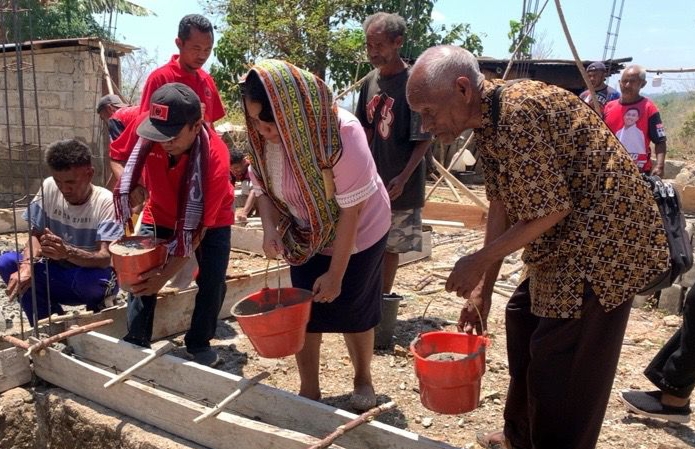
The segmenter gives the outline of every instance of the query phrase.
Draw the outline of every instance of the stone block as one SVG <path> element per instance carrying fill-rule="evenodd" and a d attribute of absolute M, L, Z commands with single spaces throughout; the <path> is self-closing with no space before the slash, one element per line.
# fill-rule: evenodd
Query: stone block
<path fill-rule="evenodd" d="M 55 63 L 58 73 L 69 74 L 73 74 L 76 68 L 75 66 L 75 62 L 73 58 L 68 56 L 60 56 L 56 58 Z"/>
<path fill-rule="evenodd" d="M 52 126 L 67 127 L 71 127 L 75 126 L 76 117 L 74 111 L 67 111 L 55 109 L 50 109 L 48 112 L 48 125 Z"/>
<path fill-rule="evenodd" d="M 651 298 L 651 295 L 636 295 L 632 304 L 633 309 L 634 308 L 640 308 L 644 307 L 648 299 Z"/>
<path fill-rule="evenodd" d="M 665 289 L 661 290 L 658 306 L 658 308 L 663 310 L 671 314 L 678 314 L 680 311 L 685 289 L 679 285 L 675 284 L 674 285 Z"/>
<path fill-rule="evenodd" d="M 52 91 L 70 92 L 74 92 L 74 83 L 72 75 L 57 74 L 52 77 L 51 84 L 52 88 L 53 87 Z"/>
<path fill-rule="evenodd" d="M 683 287 L 688 288 L 693 287 L 695 284 L 695 267 L 694 267 L 689 270 L 689 271 L 685 273 L 677 280 L 677 284 Z"/>
<path fill-rule="evenodd" d="M 45 109 L 59 109 L 64 110 L 69 109 L 64 107 L 61 103 L 61 95 L 58 93 L 49 92 L 45 92 L 38 96 L 38 104 L 40 108 Z"/>
<path fill-rule="evenodd" d="M 664 167 L 664 174 L 663 179 L 674 179 L 681 171 L 685 167 L 686 163 L 683 161 L 674 160 L 666 159 Z"/>
<path fill-rule="evenodd" d="M 34 59 L 34 67 L 36 72 L 50 73 L 54 73 L 56 69 L 56 62 L 54 53 L 50 53 L 48 54 L 44 54 L 36 55 Z"/>

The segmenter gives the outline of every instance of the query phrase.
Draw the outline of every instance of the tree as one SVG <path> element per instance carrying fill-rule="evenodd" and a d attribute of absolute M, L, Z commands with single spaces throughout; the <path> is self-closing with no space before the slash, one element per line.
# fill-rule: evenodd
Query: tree
<path fill-rule="evenodd" d="M 234 98 L 238 79 L 256 59 L 275 58 L 285 59 L 326 79 L 338 90 L 347 86 L 370 70 L 364 48 L 364 35 L 360 24 L 368 15 L 378 11 L 394 11 L 403 16 L 409 25 L 403 57 L 413 59 L 428 46 L 443 43 L 459 44 L 479 54 L 482 50 L 481 39 L 471 32 L 468 24 L 453 25 L 449 30 L 444 26 L 433 28 L 431 14 L 436 0 L 294 0 L 207 0 L 206 9 L 211 12 L 226 11 L 226 25 L 219 38 L 214 52 L 220 64 L 213 66 L 211 72 L 220 90 L 227 100 Z"/>
<path fill-rule="evenodd" d="M 139 104 L 142 84 L 146 81 L 147 76 L 157 67 L 157 52 L 152 57 L 145 48 L 137 51 L 126 55 L 122 59 L 122 70 L 120 94 L 125 102 L 131 104 Z"/>
<path fill-rule="evenodd" d="M 113 38 L 106 29 L 97 23 L 92 15 L 100 13 L 119 13 L 142 16 L 153 15 L 151 11 L 131 2 L 124 0 L 5 0 L 0 2 L 0 6 L 11 11 L 16 4 L 17 10 L 27 10 L 27 13 L 20 12 L 15 15 L 6 13 L 0 15 L 0 41 L 5 42 L 21 42 L 31 40 L 40 40 L 92 36 L 96 36 L 108 40 Z"/>
<path fill-rule="evenodd" d="M 538 15 L 533 13 L 525 13 L 520 22 L 513 19 L 509 21 L 510 29 L 508 36 L 512 41 L 508 51 L 513 54 L 518 45 L 519 49 L 517 55 L 517 59 L 530 59 L 532 54 L 532 47 L 536 40 L 532 36 L 532 31 Z"/>

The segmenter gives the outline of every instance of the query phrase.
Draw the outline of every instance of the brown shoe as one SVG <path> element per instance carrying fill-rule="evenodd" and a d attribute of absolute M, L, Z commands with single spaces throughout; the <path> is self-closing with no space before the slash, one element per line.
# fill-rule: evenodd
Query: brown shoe
<path fill-rule="evenodd" d="M 476 433 L 476 440 L 479 445 L 486 449 L 512 449 L 512 448 L 505 436 L 503 430 L 488 433 L 480 432 Z"/>

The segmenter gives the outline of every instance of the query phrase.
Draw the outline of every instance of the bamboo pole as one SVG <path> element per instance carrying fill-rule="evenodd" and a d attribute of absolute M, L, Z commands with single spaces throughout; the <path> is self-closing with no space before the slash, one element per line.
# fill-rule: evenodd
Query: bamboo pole
<path fill-rule="evenodd" d="M 101 40 L 99 40 L 100 56 L 102 67 L 107 83 L 107 88 L 110 95 L 114 94 L 112 79 L 108 70 L 108 66 L 106 60 L 105 53 L 105 49 Z"/>

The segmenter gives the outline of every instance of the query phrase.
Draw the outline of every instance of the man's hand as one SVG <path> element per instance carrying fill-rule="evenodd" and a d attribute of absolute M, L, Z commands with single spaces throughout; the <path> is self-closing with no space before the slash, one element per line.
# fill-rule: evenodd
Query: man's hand
<path fill-rule="evenodd" d="M 465 298 L 471 298 L 473 290 L 477 287 L 489 266 L 488 264 L 481 260 L 477 253 L 460 258 L 456 263 L 446 282 L 446 292 L 456 292 L 456 295 Z"/>
<path fill-rule="evenodd" d="M 247 216 L 246 212 L 242 209 L 239 209 L 236 213 L 236 217 L 235 217 L 237 222 L 243 223 L 247 222 L 248 217 Z"/>
<path fill-rule="evenodd" d="M 474 332 L 481 336 L 487 328 L 487 319 L 491 305 L 491 297 L 486 298 L 482 296 L 482 282 L 471 292 L 471 296 L 461 310 L 457 327 L 461 332 L 470 333 Z"/>
<path fill-rule="evenodd" d="M 391 201 L 393 201 L 399 197 L 403 194 L 404 187 L 408 179 L 401 174 L 393 178 L 389 183 L 387 187 L 388 194 Z"/>
<path fill-rule="evenodd" d="M 664 166 L 662 165 L 657 165 L 659 164 L 655 165 L 651 172 L 652 175 L 655 175 L 661 177 L 659 178 L 663 178 L 664 174 Z"/>
<path fill-rule="evenodd" d="M 64 242 L 62 238 L 51 232 L 50 229 L 46 228 L 43 234 L 39 238 L 39 242 L 41 246 L 41 252 L 44 256 L 53 260 L 63 260 L 68 258 L 70 254 L 70 249 Z"/>
<path fill-rule="evenodd" d="M 147 191 L 142 185 L 138 185 L 129 193 L 129 198 L 131 209 L 132 209 L 143 204 L 147 198 Z"/>
<path fill-rule="evenodd" d="M 169 277 L 164 274 L 164 266 L 160 266 L 142 274 L 140 276 L 141 281 L 131 286 L 131 292 L 135 295 L 139 296 L 156 295 L 166 283 L 168 281 Z"/>
<path fill-rule="evenodd" d="M 6 292 L 10 300 L 13 300 L 21 297 L 31 286 L 31 267 L 28 261 L 20 263 L 18 271 L 10 275 L 7 285 Z"/>

